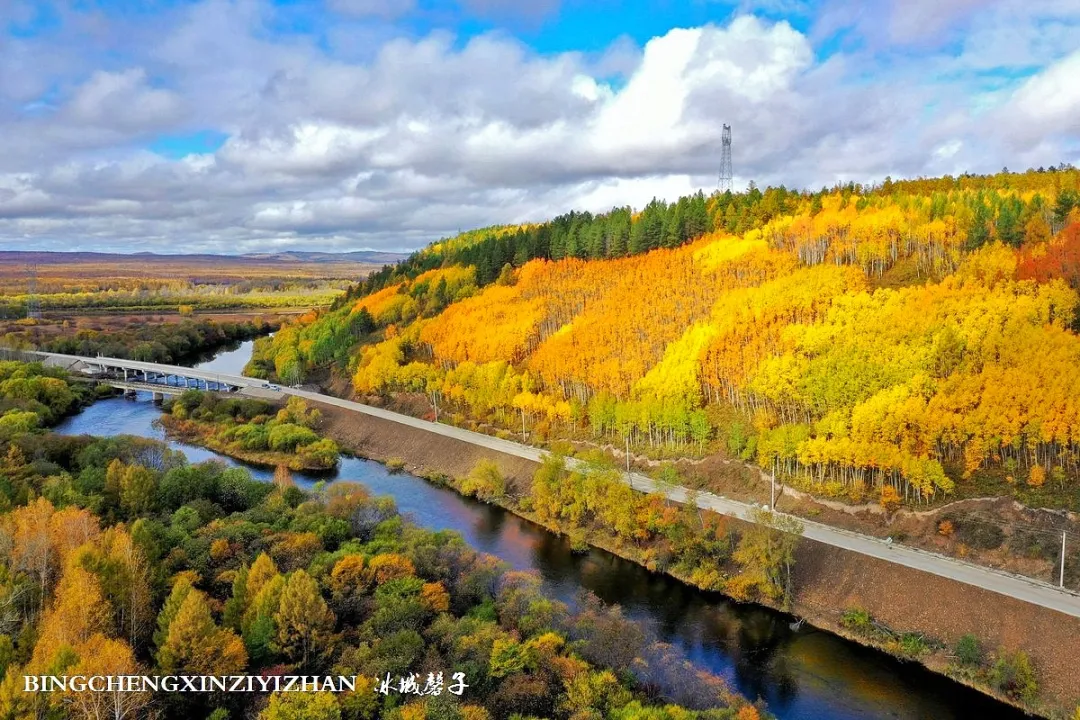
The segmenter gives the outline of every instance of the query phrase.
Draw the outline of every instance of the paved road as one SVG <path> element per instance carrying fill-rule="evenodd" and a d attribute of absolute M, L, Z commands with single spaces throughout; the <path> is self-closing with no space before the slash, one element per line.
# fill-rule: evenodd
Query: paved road
<path fill-rule="evenodd" d="M 1080 618 L 1080 595 L 1049 584 L 958 560 L 954 558 L 885 542 L 876 538 L 801 519 L 804 528 L 803 537 L 865 555 L 955 580 Z M 77 369 L 80 361 L 96 366 L 125 367 L 181 376 L 213 379 L 261 396 L 277 396 L 294 395 L 305 399 L 339 407 L 466 442 L 510 455 L 540 462 L 545 453 L 534 447 L 443 424 L 439 424 L 348 400 L 299 389 L 283 387 L 275 391 L 265 389 L 263 381 L 240 376 L 194 371 L 188 368 L 103 358 L 85 358 L 37 353 L 46 356 L 49 363 Z M 698 493 L 696 498 L 698 507 L 748 521 L 755 506 L 708 493 Z M 637 490 L 660 493 L 677 502 L 684 502 L 688 499 L 687 489 L 680 486 L 661 485 L 643 475 L 632 473 L 624 478 Z"/>

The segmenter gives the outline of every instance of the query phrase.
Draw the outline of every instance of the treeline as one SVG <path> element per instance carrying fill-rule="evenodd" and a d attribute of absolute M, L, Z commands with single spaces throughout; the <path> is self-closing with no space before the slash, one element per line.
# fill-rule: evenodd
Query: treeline
<path fill-rule="evenodd" d="M 372 498 L 359 484 L 335 483 L 304 492 L 279 472 L 273 484 L 254 481 L 246 471 L 213 462 L 191 465 L 160 442 L 131 437 L 103 439 L 28 431 L 0 440 L 0 494 L 5 508 L 0 524 L 0 713 L 5 717 L 229 717 L 416 720 L 429 717 L 474 720 L 524 717 L 683 720 L 753 720 L 762 714 L 713 675 L 699 671 L 640 626 L 585 596 L 574 610 L 542 596 L 536 575 L 512 572 L 493 558 L 473 551 L 455 533 L 422 530 L 402 519 L 389 499 Z M 315 674 L 356 677 L 356 690 L 342 693 L 298 692 L 272 694 L 136 692 L 111 693 L 23 692 L 23 675 L 230 675 L 241 673 L 272 675 Z M 375 692 L 389 676 L 390 693 Z M 398 694 L 411 676 L 416 688 Z"/>
<path fill-rule="evenodd" d="M 1077 190 L 1065 189 L 1053 196 L 1043 192 L 1022 193 L 1014 190 L 956 190 L 920 195 L 873 195 L 855 196 L 845 189 L 838 195 L 814 196 L 810 207 L 770 221 L 761 230 L 772 246 L 795 254 L 804 265 L 827 263 L 861 266 L 868 276 L 880 276 L 902 261 L 910 259 L 918 275 L 938 278 L 955 271 L 963 255 L 994 241 L 1013 247 L 1043 245 L 1080 215 L 1080 195 Z M 1072 172 L 1070 176 L 1075 182 L 1080 173 Z"/>
<path fill-rule="evenodd" d="M 257 338 L 272 332 L 280 326 L 280 319 L 274 318 L 234 322 L 226 322 L 204 319 L 186 319 L 179 322 L 147 323 L 129 323 L 119 328 L 108 322 L 102 330 L 59 327 L 42 320 L 39 324 L 10 326 L 0 337 L 0 345 L 8 348 L 33 350 L 90 357 L 99 355 L 140 361 L 173 364 L 193 355 L 214 350 L 230 343 Z"/>
<path fill-rule="evenodd" d="M 966 204 L 964 229 L 970 237 L 969 247 L 977 247 L 993 237 L 1017 247 L 1029 232 L 1028 224 L 1035 215 L 1047 223 L 1050 234 L 1058 232 L 1068 224 L 1069 213 L 1080 206 L 1080 173 L 1071 165 L 985 176 L 967 174 L 956 177 L 894 181 L 889 178 L 879 185 L 843 184 L 813 192 L 770 187 L 762 191 L 752 184 L 746 193 L 715 193 L 707 197 L 701 191 L 669 203 L 655 198 L 637 214 L 629 207 L 615 208 L 608 213 L 571 212 L 544 223 L 522 226 L 500 226 L 466 232 L 418 251 L 399 264 L 385 266 L 354 286 L 333 304 L 335 308 L 435 268 L 458 265 L 475 267 L 480 286 L 494 282 L 505 265 L 519 267 L 536 258 L 557 260 L 569 257 L 592 259 L 620 257 L 664 247 L 675 247 L 714 230 L 738 235 L 766 225 L 771 219 L 805 210 L 814 215 L 821 211 L 825 198 L 835 194 L 861 210 L 871 203 L 917 196 L 930 198 L 933 220 L 946 216 L 948 204 L 959 198 Z"/>
<path fill-rule="evenodd" d="M 96 272 L 81 270 L 78 265 L 64 265 L 49 268 L 36 278 L 34 288 L 37 294 L 47 296 L 109 294 L 141 297 L 162 296 L 233 295 L 251 293 L 273 293 L 292 292 L 297 294 L 329 288 L 342 288 L 348 284 L 349 273 L 343 269 L 337 277 L 327 274 L 312 275 L 310 265 L 293 275 L 286 274 L 290 270 L 278 270 L 279 275 L 269 274 L 257 265 L 239 266 L 224 256 L 221 268 L 199 270 L 191 266 L 156 267 L 139 263 L 127 255 L 126 263 Z M 23 268 L 11 273 L 11 266 L 0 266 L 0 290 L 5 295 L 18 295 L 27 291 L 27 278 Z M 142 269 L 142 275 L 133 272 Z"/>
<path fill-rule="evenodd" d="M 0 361 L 0 442 L 52 425 L 67 415 L 77 410 L 92 399 L 93 392 L 89 385 L 69 382 L 67 373 L 60 368 L 48 368 L 39 363 L 26 363 L 14 361 Z"/>
<path fill-rule="evenodd" d="M 1044 191 L 1048 188 L 1055 194 L 1061 191 L 1075 190 L 1076 167 L 1070 163 L 1061 162 L 1056 166 L 1030 168 L 1022 172 L 1010 172 L 1006 167 L 999 173 L 982 175 L 971 173 L 963 173 L 957 176 L 947 175 L 937 178 L 923 178 L 894 180 L 889 176 L 879 185 L 868 187 L 853 185 L 860 194 L 874 194 L 889 195 L 897 193 L 928 195 L 935 192 L 948 192 L 954 190 L 980 190 L 1032 192 Z"/>
<path fill-rule="evenodd" d="M 637 214 L 630 207 L 616 208 L 607 213 L 571 212 L 544 223 L 516 228 L 501 227 L 468 232 L 460 241 L 444 241 L 418 251 L 399 264 L 385 266 L 348 290 L 334 305 L 335 309 L 394 284 L 410 280 L 427 271 L 457 265 L 475 267 L 477 285 L 484 286 L 496 281 L 505 266 L 520 267 L 535 259 L 559 260 L 566 258 L 594 259 L 623 257 L 661 248 L 677 247 L 706 233 L 718 230 L 734 233 L 742 233 L 790 210 L 809 195 L 781 187 L 762 190 L 753 187 L 746 193 L 717 193 L 707 197 L 701 191 L 669 203 L 656 198 Z"/>
<path fill-rule="evenodd" d="M 116 313 L 130 312 L 195 311 L 216 311 L 254 308 L 265 309 L 324 307 L 332 304 L 343 292 L 338 286 L 346 284 L 341 282 L 333 285 L 321 285 L 313 290 L 291 289 L 280 292 L 265 290 L 254 292 L 196 292 L 172 294 L 161 294 L 139 291 L 107 291 L 83 293 L 40 294 L 35 296 L 38 309 L 48 312 L 89 310 Z M 25 293 L 0 297 L 0 318 L 27 318 L 29 298 Z"/>

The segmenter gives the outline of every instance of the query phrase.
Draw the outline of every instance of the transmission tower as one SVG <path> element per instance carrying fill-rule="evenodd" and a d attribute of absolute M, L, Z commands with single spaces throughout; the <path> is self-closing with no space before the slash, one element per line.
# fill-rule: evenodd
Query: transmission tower
<path fill-rule="evenodd" d="M 718 189 L 721 193 L 733 190 L 733 178 L 731 148 L 731 126 L 724 123 L 722 135 L 722 153 L 718 184 Z"/>
<path fill-rule="evenodd" d="M 37 319 L 41 317 L 41 312 L 37 294 L 37 264 L 31 263 L 26 267 L 28 285 L 26 305 L 27 311 L 27 317 Z"/>

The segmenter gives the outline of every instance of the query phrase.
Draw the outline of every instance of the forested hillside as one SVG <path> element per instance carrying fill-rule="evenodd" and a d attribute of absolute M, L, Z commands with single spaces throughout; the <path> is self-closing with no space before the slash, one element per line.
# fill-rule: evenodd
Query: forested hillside
<path fill-rule="evenodd" d="M 1046 171 L 842 186 L 813 193 L 774 188 L 652 202 L 638 214 L 622 207 L 604 215 L 573 213 L 539 225 L 477 231 L 425 248 L 397 266 L 384 268 L 353 289 L 331 310 L 288 326 L 259 348 L 251 369 L 296 382 L 327 370 L 349 377 L 358 395 L 424 393 L 441 416 L 490 422 L 541 441 L 589 434 L 599 440 L 672 456 L 723 452 L 757 462 L 818 495 L 919 504 L 993 481 L 1036 503 L 1077 506 L 1080 464 L 1080 338 L 1076 337 L 1080 247 L 1080 171 L 1063 167 Z"/>

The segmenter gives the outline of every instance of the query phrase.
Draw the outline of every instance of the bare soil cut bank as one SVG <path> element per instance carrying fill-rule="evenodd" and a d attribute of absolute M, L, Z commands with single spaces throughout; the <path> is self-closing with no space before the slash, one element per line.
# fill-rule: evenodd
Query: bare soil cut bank
<path fill-rule="evenodd" d="M 951 650 L 962 635 L 975 634 L 987 650 L 1026 651 L 1037 669 L 1040 699 L 1047 710 L 1068 714 L 1080 704 L 1080 676 L 1076 658 L 1080 656 L 1080 620 L 928 573 L 898 566 L 804 539 L 798 551 L 794 611 L 814 625 L 868 645 L 876 644 L 846 630 L 839 621 L 843 612 L 857 607 L 896 631 L 920 633 L 947 646 L 920 660 L 932 670 L 944 673 L 952 662 Z M 354 452 L 382 462 L 399 457 L 413 474 L 441 473 L 456 478 L 465 477 L 481 458 L 495 462 L 505 478 L 527 484 L 538 467 L 536 463 L 456 440 L 332 406 L 315 403 L 323 415 L 322 433 Z M 593 544 L 632 560 L 638 559 L 605 542 Z"/>
<path fill-rule="evenodd" d="M 310 402 L 309 406 L 318 408 L 322 417 L 320 432 L 336 441 L 343 447 L 369 458 L 383 462 L 398 457 L 406 462 L 405 469 L 414 474 L 441 473 L 454 477 L 462 477 L 468 474 L 480 459 L 496 461 L 503 476 L 527 483 L 538 468 L 536 463 L 477 446 L 458 440 L 317 402 Z"/>
<path fill-rule="evenodd" d="M 922 633 L 946 644 L 947 648 L 922 660 L 931 669 L 943 673 L 953 661 L 951 650 L 963 635 L 974 634 L 987 650 L 1026 651 L 1037 669 L 1040 694 L 1046 704 L 1070 713 L 1080 704 L 1080 670 L 1076 664 L 1080 653 L 1080 619 L 931 574 L 900 566 L 804 539 L 797 553 L 795 610 L 815 625 L 863 642 L 839 625 L 842 611 L 858 607 L 886 625 L 898 631 Z"/>

